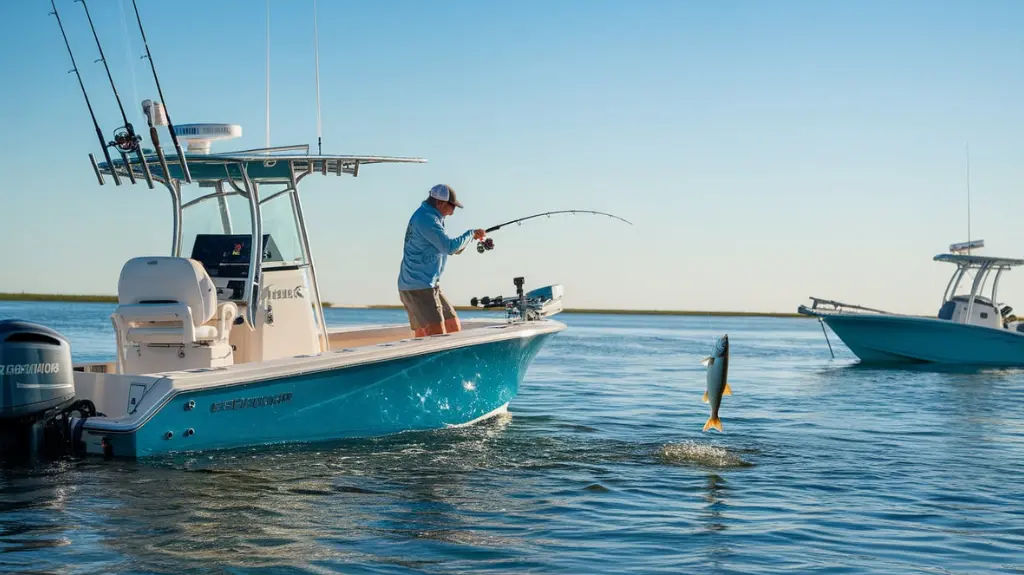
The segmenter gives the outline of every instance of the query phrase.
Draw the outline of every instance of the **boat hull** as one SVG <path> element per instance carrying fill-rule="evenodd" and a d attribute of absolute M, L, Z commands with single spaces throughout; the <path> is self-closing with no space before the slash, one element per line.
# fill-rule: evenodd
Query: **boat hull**
<path fill-rule="evenodd" d="M 176 394 L 136 429 L 126 430 L 98 419 L 88 420 L 82 437 L 88 451 L 116 457 L 142 457 L 178 452 L 233 448 L 247 446 L 387 435 L 407 431 L 430 430 L 473 423 L 503 411 L 516 394 L 531 361 L 555 332 L 542 333 L 458 347 L 327 370 L 283 376 L 267 380 L 206 389 L 193 389 Z"/>
<path fill-rule="evenodd" d="M 820 314 L 822 319 L 863 364 L 887 364 L 930 363 L 952 365 L 1014 367 L 1024 366 L 1024 334 L 1013 331 L 966 324 L 945 320 L 907 316 L 863 314 Z"/>

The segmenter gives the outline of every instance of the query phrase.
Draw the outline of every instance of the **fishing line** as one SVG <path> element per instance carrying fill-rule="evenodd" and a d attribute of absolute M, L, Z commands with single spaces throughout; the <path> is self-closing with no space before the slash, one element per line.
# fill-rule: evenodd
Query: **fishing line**
<path fill-rule="evenodd" d="M 119 4 L 121 21 L 125 39 L 126 57 L 126 61 L 131 72 L 134 102 L 141 102 L 138 95 L 137 80 L 136 74 L 135 65 L 132 57 L 132 53 L 134 49 L 131 43 L 124 9 L 123 0 L 118 0 Z"/>

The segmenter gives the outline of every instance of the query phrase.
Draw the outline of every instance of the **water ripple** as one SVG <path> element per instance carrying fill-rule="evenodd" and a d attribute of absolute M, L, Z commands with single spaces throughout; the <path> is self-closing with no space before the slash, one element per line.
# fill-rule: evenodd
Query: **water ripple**
<path fill-rule="evenodd" d="M 831 360 L 817 322 L 755 318 L 566 316 L 570 330 L 559 335 L 537 358 L 508 414 L 477 426 L 375 439 L 172 456 L 143 463 L 70 459 L 33 465 L 0 464 L 0 570 L 23 573 L 113 572 L 192 573 L 215 571 L 255 573 L 754 573 L 1024 573 L 1024 481 L 1018 469 L 1024 455 L 1024 370 L 885 370 L 857 367 L 847 349 L 835 343 L 837 359 Z M 0 311 L 56 326 L 70 334 L 77 358 L 107 358 L 113 349 L 106 304 L 0 304 Z M 701 400 L 705 376 L 700 361 L 723 332 L 733 344 L 729 395 L 722 405 L 723 434 L 701 432 L 709 408 Z M 390 311 L 329 310 L 329 322 L 403 321 Z"/>

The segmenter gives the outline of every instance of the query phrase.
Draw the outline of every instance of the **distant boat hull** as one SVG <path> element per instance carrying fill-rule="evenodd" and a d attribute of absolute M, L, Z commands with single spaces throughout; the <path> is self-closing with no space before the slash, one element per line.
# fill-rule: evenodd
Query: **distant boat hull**
<path fill-rule="evenodd" d="M 942 319 L 880 314 L 840 314 L 812 313 L 822 319 L 853 353 L 865 364 L 888 364 L 929 363 L 953 365 L 1016 367 L 1024 366 L 1024 334 L 1008 330 L 965 324 Z"/>

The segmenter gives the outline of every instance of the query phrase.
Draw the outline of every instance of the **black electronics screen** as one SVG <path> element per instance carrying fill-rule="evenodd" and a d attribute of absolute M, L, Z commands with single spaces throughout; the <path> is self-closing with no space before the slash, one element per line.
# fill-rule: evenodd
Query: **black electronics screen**
<path fill-rule="evenodd" d="M 200 262 L 211 277 L 248 278 L 252 235 L 243 234 L 228 235 L 223 234 L 198 234 L 194 242 L 191 258 Z M 263 234 L 263 254 L 262 261 L 267 262 L 278 262 L 283 260 L 275 243 L 269 234 Z"/>

